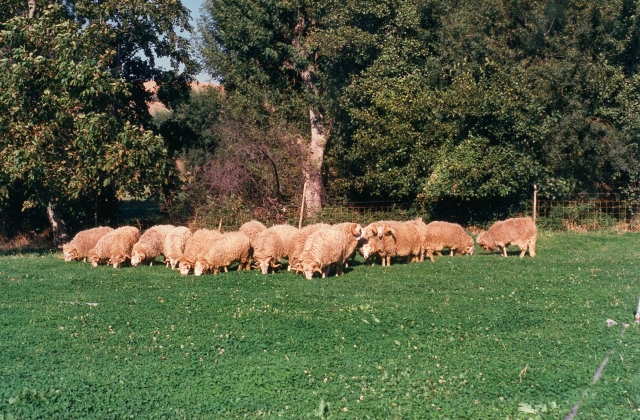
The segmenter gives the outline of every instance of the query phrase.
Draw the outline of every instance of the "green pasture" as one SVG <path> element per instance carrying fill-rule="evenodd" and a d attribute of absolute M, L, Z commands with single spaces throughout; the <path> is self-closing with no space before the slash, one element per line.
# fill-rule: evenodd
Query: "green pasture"
<path fill-rule="evenodd" d="M 623 419 L 640 417 L 640 333 L 633 320 L 640 292 L 640 234 L 588 233 L 539 235 L 536 258 L 518 259 L 515 251 L 507 258 L 478 251 L 473 257 L 442 257 L 430 262 L 373 267 L 356 264 L 342 277 L 308 281 L 287 271 L 265 276 L 255 271 L 225 273 L 214 276 L 184 277 L 161 266 L 130 268 L 93 267 L 84 263 L 64 263 L 59 254 L 0 255 L 0 419 L 61 418 L 354 418 L 401 419 L 426 418 L 476 419 L 565 418 L 579 401 L 578 419 Z M 598 382 L 592 385 L 595 373 L 608 354 L 610 358 Z M 614 319 L 619 324 L 608 328 L 606 319 Z"/>

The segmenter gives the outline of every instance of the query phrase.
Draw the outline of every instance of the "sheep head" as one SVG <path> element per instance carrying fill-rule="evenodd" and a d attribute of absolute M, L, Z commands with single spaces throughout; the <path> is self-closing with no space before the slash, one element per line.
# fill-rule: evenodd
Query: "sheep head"
<path fill-rule="evenodd" d="M 180 260 L 179 263 L 179 267 L 181 275 L 188 275 L 192 267 L 192 264 L 188 261 L 184 260 Z"/>
<path fill-rule="evenodd" d="M 70 248 L 72 249 L 63 249 L 63 254 L 65 262 L 69 262 L 73 260 L 78 258 L 78 254 L 76 249 L 74 248 Z"/>
<path fill-rule="evenodd" d="M 125 262 L 127 258 L 131 258 L 130 257 L 122 254 L 123 253 L 119 253 L 114 255 L 110 258 L 109 263 L 112 264 L 113 268 L 117 268 L 121 267 L 124 262 Z"/>
<path fill-rule="evenodd" d="M 146 257 L 146 253 L 143 251 L 137 251 L 137 250 L 132 253 L 131 260 L 131 264 L 132 266 L 136 266 L 143 261 Z"/>
<path fill-rule="evenodd" d="M 377 227 L 377 235 L 380 240 L 383 236 L 390 235 L 395 235 L 396 231 L 387 224 L 383 224 L 379 224 Z"/>
<path fill-rule="evenodd" d="M 487 231 L 484 231 L 480 233 L 476 239 L 476 242 L 486 251 L 487 251 L 493 248 L 492 240 L 491 242 L 489 239 L 487 233 Z"/>
<path fill-rule="evenodd" d="M 89 255 L 88 260 L 91 264 L 93 267 L 97 267 L 100 261 L 100 259 L 97 253 L 90 251 Z"/>
<path fill-rule="evenodd" d="M 194 268 L 194 274 L 195 276 L 199 276 L 205 273 L 209 270 L 210 266 L 207 262 L 203 260 L 198 260 L 200 261 L 196 261 Z"/>
<path fill-rule="evenodd" d="M 322 270 L 319 262 L 315 261 L 310 261 L 301 261 L 300 266 L 300 270 L 303 271 L 307 280 L 311 280 L 314 274 L 315 273 L 319 273 L 322 275 L 323 271 Z"/>

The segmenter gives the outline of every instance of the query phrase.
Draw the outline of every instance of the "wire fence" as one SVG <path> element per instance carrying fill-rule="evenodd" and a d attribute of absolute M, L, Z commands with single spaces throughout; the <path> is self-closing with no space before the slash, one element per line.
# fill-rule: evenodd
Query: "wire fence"
<path fill-rule="evenodd" d="M 537 200 L 536 222 L 540 228 L 554 230 L 592 230 L 605 229 L 626 224 L 634 230 L 640 230 L 640 204 L 631 201 L 619 200 L 543 200 Z M 340 206 L 327 206 L 310 218 L 305 216 L 303 220 L 303 225 L 322 222 L 327 223 L 355 222 L 364 225 L 381 220 L 408 220 L 423 216 L 426 223 L 430 221 L 425 211 L 405 203 L 396 204 L 380 203 L 357 203 Z M 179 223 L 186 225 L 194 230 L 202 228 L 215 229 L 220 228 L 225 231 L 237 230 L 242 224 L 252 219 L 258 220 L 268 226 L 283 223 L 297 226 L 299 222 L 299 207 L 290 207 L 276 212 L 238 212 L 224 215 L 214 214 L 196 215 Z M 127 221 L 143 230 L 158 223 L 157 218 L 147 219 L 143 217 Z M 521 211 L 511 216 L 533 215 L 532 202 L 525 203 Z M 472 227 L 470 222 L 467 227 Z"/>

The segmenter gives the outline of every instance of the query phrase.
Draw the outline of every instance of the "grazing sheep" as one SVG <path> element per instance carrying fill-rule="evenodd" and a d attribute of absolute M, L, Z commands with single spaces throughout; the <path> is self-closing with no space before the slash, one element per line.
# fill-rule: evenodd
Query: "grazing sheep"
<path fill-rule="evenodd" d="M 93 248 L 101 237 L 114 230 L 112 227 L 97 227 L 95 228 L 89 229 L 78 232 L 71 241 L 63 246 L 63 255 L 66 262 L 83 259 L 86 260 L 89 255 L 89 251 Z"/>
<path fill-rule="evenodd" d="M 249 262 L 250 248 L 250 238 L 245 234 L 241 232 L 229 232 L 224 234 L 219 238 L 211 242 L 196 259 L 194 270 L 194 274 L 198 276 L 206 272 L 212 272 L 216 275 L 222 267 L 228 273 L 228 266 L 233 262 L 239 262 L 238 270 L 242 270 L 246 268 L 250 268 Z"/>
<path fill-rule="evenodd" d="M 340 230 L 344 233 L 346 238 L 345 251 L 346 255 L 345 260 L 345 267 L 349 267 L 347 262 L 349 259 L 353 260 L 355 256 L 356 249 L 358 246 L 358 240 L 362 237 L 363 233 L 363 228 L 360 224 L 356 223 L 348 222 L 333 225 L 332 227 L 336 229 Z"/>
<path fill-rule="evenodd" d="M 304 248 L 307 238 L 314 232 L 321 229 L 331 228 L 331 225 L 323 223 L 318 223 L 303 227 L 302 229 L 299 229 L 293 237 L 290 243 L 290 247 L 288 253 L 288 271 L 297 268 L 299 262 L 299 258 Z"/>
<path fill-rule="evenodd" d="M 324 279 L 329 276 L 331 268 L 335 268 L 336 276 L 343 274 L 344 261 L 346 257 L 345 240 L 345 234 L 340 230 L 331 228 L 329 229 L 322 229 L 313 233 L 308 237 L 303 251 L 300 257 L 300 261 L 297 271 L 303 271 L 306 279 L 311 280 L 315 272 L 320 273 Z"/>
<path fill-rule="evenodd" d="M 252 244 L 256 239 L 260 233 L 267 229 L 261 222 L 254 220 L 245 223 L 239 228 L 239 232 L 241 232 L 248 236 Z"/>
<path fill-rule="evenodd" d="M 270 268 L 272 271 L 282 266 L 279 262 L 287 253 L 281 237 L 274 231 L 267 229 L 258 236 L 254 244 L 253 254 L 253 258 L 255 266 L 260 268 L 263 274 L 267 274 Z"/>
<path fill-rule="evenodd" d="M 125 226 L 114 230 L 100 238 L 93 249 L 89 251 L 89 260 L 94 268 L 100 263 L 107 260 L 109 264 L 112 264 L 114 268 L 118 268 L 125 262 L 127 258 L 131 258 L 131 253 L 133 246 L 140 238 L 140 232 L 137 227 Z"/>
<path fill-rule="evenodd" d="M 293 238 L 299 229 L 289 225 L 275 225 L 259 234 L 256 239 L 253 254 L 254 263 L 256 267 L 260 267 L 263 274 L 267 274 L 271 268 L 272 270 L 281 267 L 280 259 L 288 257 L 289 251 Z"/>
<path fill-rule="evenodd" d="M 181 225 L 180 227 L 176 227 L 167 233 L 164 244 L 165 263 L 173 269 L 175 269 L 179 262 L 179 260 L 183 253 L 187 240 L 193 235 L 190 229 Z"/>
<path fill-rule="evenodd" d="M 435 221 L 426 225 L 426 230 L 422 236 L 422 246 L 424 251 L 429 259 L 434 262 L 433 252 L 435 252 L 440 256 L 442 250 L 446 248 L 450 249 L 450 255 L 452 256 L 458 253 L 463 255 L 466 254 L 473 255 L 474 249 L 474 245 L 473 238 L 466 233 L 462 227 L 458 224 L 439 221 Z"/>
<path fill-rule="evenodd" d="M 531 218 L 511 218 L 506 220 L 496 222 L 486 231 L 479 234 L 476 241 L 483 249 L 488 250 L 501 249 L 503 256 L 507 257 L 507 247 L 510 245 L 518 246 L 521 250 L 520 258 L 523 258 L 528 248 L 530 257 L 535 257 L 535 247 L 537 236 L 537 230 L 535 224 Z"/>
<path fill-rule="evenodd" d="M 187 239 L 183 253 L 179 260 L 179 267 L 181 275 L 188 275 L 195 265 L 196 259 L 211 242 L 221 237 L 223 235 L 217 230 L 200 229 L 194 233 L 191 237 Z"/>
<path fill-rule="evenodd" d="M 131 265 L 135 267 L 136 266 L 144 261 L 149 261 L 149 265 L 153 265 L 153 260 L 159 256 L 164 254 L 164 245 L 166 237 L 176 226 L 170 225 L 156 225 L 146 230 L 141 236 L 138 242 L 133 247 L 131 257 Z"/>

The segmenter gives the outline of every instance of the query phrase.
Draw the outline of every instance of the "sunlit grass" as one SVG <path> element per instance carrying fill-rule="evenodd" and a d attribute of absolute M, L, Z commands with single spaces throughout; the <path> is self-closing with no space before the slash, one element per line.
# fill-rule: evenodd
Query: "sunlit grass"
<path fill-rule="evenodd" d="M 581 399 L 580 418 L 631 418 L 640 414 L 640 337 L 633 319 L 640 291 L 639 234 L 540 234 L 536 259 L 477 252 L 473 257 L 438 257 L 435 263 L 396 264 L 389 267 L 355 265 L 344 277 L 307 281 L 286 271 L 265 277 L 257 272 L 233 272 L 214 276 L 184 277 L 161 266 L 115 269 L 63 262 L 57 255 L 0 256 L 0 415 L 22 418 L 121 417 L 239 417 L 442 418 L 564 418 Z M 610 350 L 614 351 L 601 379 L 590 388 L 596 370 Z M 606 318 L 618 321 L 618 326 L 606 327 Z M 623 323 L 631 323 L 621 338 Z"/>

